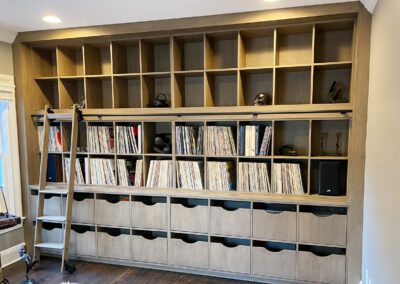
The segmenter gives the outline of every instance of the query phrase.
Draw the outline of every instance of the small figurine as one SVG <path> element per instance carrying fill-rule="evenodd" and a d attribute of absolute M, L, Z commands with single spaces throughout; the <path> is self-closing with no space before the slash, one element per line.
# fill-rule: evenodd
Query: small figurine
<path fill-rule="evenodd" d="M 328 95 L 330 99 L 331 103 L 338 103 L 341 101 L 340 96 L 344 88 L 343 84 L 339 83 L 336 81 L 334 81 L 331 86 L 329 90 Z"/>
<path fill-rule="evenodd" d="M 322 156 L 326 155 L 325 154 L 326 148 L 326 144 L 328 136 L 328 132 L 322 132 L 324 133 L 320 133 L 320 151 L 319 155 Z"/>
<path fill-rule="evenodd" d="M 264 93 L 258 93 L 253 102 L 253 105 L 256 106 L 260 106 L 269 105 L 270 103 L 270 99 L 268 94 Z"/>
<path fill-rule="evenodd" d="M 341 156 L 340 150 L 339 152 L 341 146 L 342 134 L 341 132 L 337 132 L 336 135 L 336 154 L 337 156 Z"/>

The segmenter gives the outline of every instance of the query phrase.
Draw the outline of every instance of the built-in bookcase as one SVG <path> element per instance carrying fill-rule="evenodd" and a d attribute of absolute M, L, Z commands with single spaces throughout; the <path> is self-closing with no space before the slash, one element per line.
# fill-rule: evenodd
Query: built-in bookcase
<path fill-rule="evenodd" d="M 158 93 L 166 94 L 169 106 L 173 108 L 251 106 L 257 94 L 265 93 L 269 96 L 271 105 L 327 105 L 332 103 L 328 94 L 334 80 L 340 84 L 342 91 L 336 103 L 349 103 L 351 98 L 352 51 L 353 39 L 353 21 L 344 20 L 328 23 L 268 28 L 246 29 L 238 31 L 186 34 L 174 34 L 170 37 L 142 38 L 76 45 L 59 45 L 45 48 L 35 47 L 32 51 L 38 66 L 34 77 L 36 82 L 36 94 L 45 98 L 53 108 L 69 108 L 74 103 L 85 101 L 88 109 L 150 108 Z"/>

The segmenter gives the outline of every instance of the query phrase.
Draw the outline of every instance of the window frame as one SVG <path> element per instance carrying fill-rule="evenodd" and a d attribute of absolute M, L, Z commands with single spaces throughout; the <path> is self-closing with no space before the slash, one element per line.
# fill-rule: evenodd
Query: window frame
<path fill-rule="evenodd" d="M 16 106 L 14 78 L 13 76 L 0 74 L 0 100 L 4 100 L 8 102 L 9 105 L 8 110 L 8 119 L 9 123 L 8 127 L 9 147 L 10 156 L 5 158 L 4 161 L 3 167 L 11 170 L 6 171 L 7 176 L 4 178 L 5 186 L 5 195 L 8 207 L 10 213 L 21 217 L 23 212 L 22 207 L 22 196 L 21 187 L 20 170 L 19 147 Z"/>

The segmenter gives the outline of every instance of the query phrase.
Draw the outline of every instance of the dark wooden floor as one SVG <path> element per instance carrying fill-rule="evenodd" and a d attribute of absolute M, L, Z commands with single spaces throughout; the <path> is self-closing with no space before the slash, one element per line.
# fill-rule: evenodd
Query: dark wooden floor
<path fill-rule="evenodd" d="M 59 271 L 60 267 L 60 263 L 58 259 L 46 257 L 42 257 L 40 266 L 30 274 L 30 277 L 42 284 L 59 284 L 63 282 L 80 283 L 132 283 L 149 283 L 153 284 L 158 283 L 162 284 L 169 283 L 201 283 L 210 284 L 217 283 L 219 284 L 238 283 L 242 284 L 250 282 L 236 281 L 225 279 L 170 272 L 148 269 L 136 268 L 95 263 L 75 261 L 77 272 L 71 275 L 67 273 L 61 274 Z M 24 278 L 25 267 L 23 263 L 18 263 L 5 269 L 4 274 L 11 284 L 20 283 Z"/>

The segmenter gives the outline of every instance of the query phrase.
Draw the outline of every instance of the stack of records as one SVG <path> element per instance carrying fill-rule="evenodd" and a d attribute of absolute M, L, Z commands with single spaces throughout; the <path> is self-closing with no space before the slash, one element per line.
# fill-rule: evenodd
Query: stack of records
<path fill-rule="evenodd" d="M 108 126 L 88 126 L 89 151 L 92 153 L 106 153 L 104 154 L 113 153 L 114 151 L 114 139 L 113 128 Z"/>
<path fill-rule="evenodd" d="M 301 173 L 300 164 L 292 163 L 274 163 L 272 172 L 273 174 L 272 193 L 281 194 L 293 194 L 297 195 L 304 194 L 304 192 Z"/>
<path fill-rule="evenodd" d="M 90 175 L 91 183 L 97 185 L 116 185 L 114 173 L 115 170 L 114 165 L 114 160 L 112 159 L 90 158 Z"/>
<path fill-rule="evenodd" d="M 176 126 L 176 153 L 179 155 L 203 155 L 203 147 L 204 127 L 184 126 Z"/>
<path fill-rule="evenodd" d="M 178 188 L 190 189 L 201 190 L 203 189 L 203 162 L 195 161 L 176 161 L 177 171 L 177 178 Z"/>
<path fill-rule="evenodd" d="M 142 131 L 142 127 L 143 126 L 140 125 L 136 126 L 116 126 L 116 135 L 118 143 L 117 146 L 117 152 L 123 154 L 140 154 L 142 150 L 141 151 Z"/>
<path fill-rule="evenodd" d="M 146 187 L 153 188 L 173 188 L 173 165 L 172 160 L 151 160 L 150 163 L 148 175 L 146 185 Z"/>
<path fill-rule="evenodd" d="M 85 184 L 84 173 L 88 173 L 88 158 L 76 158 L 75 175 L 75 184 Z M 69 180 L 70 160 L 70 158 L 64 158 L 64 166 L 66 177 L 66 181 L 68 184 Z M 83 165 L 84 170 L 85 168 L 85 171 L 82 170 L 82 163 Z M 87 181 L 88 177 L 86 177 Z"/>
<path fill-rule="evenodd" d="M 240 145 L 239 154 L 242 156 L 268 156 L 271 142 L 272 130 L 272 126 L 266 126 L 262 134 L 262 126 L 256 125 L 248 125 L 246 126 L 240 126 L 239 131 L 239 139 Z"/>
<path fill-rule="evenodd" d="M 248 192 L 269 193 L 271 192 L 267 164 L 265 163 L 260 163 L 240 162 L 239 165 L 238 191 L 243 192 Z"/>
<path fill-rule="evenodd" d="M 236 186 L 235 183 L 235 178 L 234 167 L 233 162 L 212 162 L 208 161 L 207 164 L 207 176 L 208 186 L 209 190 L 222 191 L 227 191 L 234 190 Z"/>
<path fill-rule="evenodd" d="M 222 126 L 207 126 L 207 147 L 208 155 L 219 156 L 232 156 L 236 155 L 236 150 L 235 141 L 233 137 L 232 131 L 232 127 Z"/>
<path fill-rule="evenodd" d="M 118 175 L 119 185 L 124 186 L 134 186 L 138 187 L 142 186 L 142 160 L 137 160 L 136 162 L 133 160 L 117 159 L 117 165 Z"/>
<path fill-rule="evenodd" d="M 49 137 L 48 152 L 61 152 L 63 151 L 61 130 L 59 126 L 50 126 L 49 129 Z M 38 126 L 38 133 L 39 145 L 41 151 L 43 147 L 43 133 L 44 129 L 43 126 Z"/>

